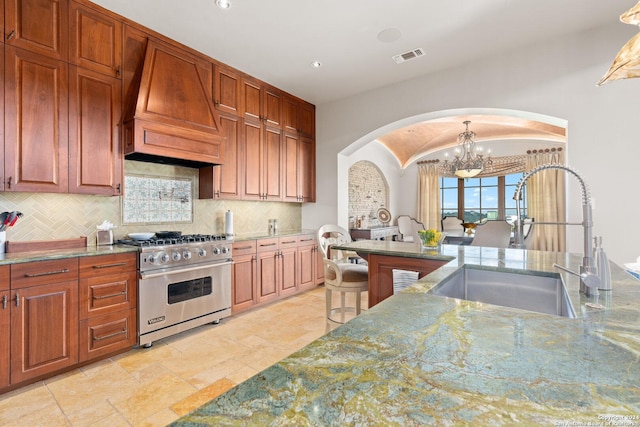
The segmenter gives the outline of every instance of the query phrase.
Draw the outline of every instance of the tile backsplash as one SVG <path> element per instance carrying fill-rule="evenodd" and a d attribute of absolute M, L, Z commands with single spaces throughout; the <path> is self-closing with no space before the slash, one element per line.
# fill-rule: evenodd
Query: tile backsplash
<path fill-rule="evenodd" d="M 177 230 L 187 234 L 224 234 L 224 213 L 230 209 L 234 214 L 234 234 L 241 235 L 268 234 L 268 220 L 273 218 L 278 219 L 280 231 L 299 230 L 301 227 L 301 205 L 297 203 L 254 201 L 231 201 L 191 199 L 192 205 L 192 219 L 185 221 L 176 218 L 166 221 L 152 222 L 148 221 L 138 224 L 125 223 L 122 209 L 124 197 L 111 197 L 70 194 L 0 192 L 0 212 L 18 210 L 25 215 L 12 227 L 7 230 L 7 241 L 23 241 L 60 239 L 87 236 L 90 245 L 95 244 L 96 226 L 106 220 L 116 225 L 114 235 L 116 239 L 124 237 L 131 232 L 149 232 L 165 230 Z M 197 181 L 198 171 L 195 169 L 131 161 L 125 161 L 125 175 L 130 176 L 163 179 L 173 182 L 191 182 L 194 187 L 192 194 L 198 194 Z M 149 200 L 141 203 L 153 203 Z M 125 194 L 129 190 L 125 186 Z"/>
<path fill-rule="evenodd" d="M 193 221 L 193 192 L 194 180 L 183 178 L 165 178 L 150 176 L 132 175 L 125 175 L 125 194 L 122 200 L 122 224 L 131 224 L 184 222 L 188 223 Z"/>

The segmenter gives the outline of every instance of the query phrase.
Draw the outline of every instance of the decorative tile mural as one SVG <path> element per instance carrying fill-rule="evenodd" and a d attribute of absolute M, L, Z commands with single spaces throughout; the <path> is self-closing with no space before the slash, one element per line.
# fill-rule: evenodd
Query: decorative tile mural
<path fill-rule="evenodd" d="M 125 175 L 125 193 L 122 206 L 123 224 L 170 223 L 193 222 L 193 183 L 191 179 L 185 178 L 166 178 L 147 176 Z"/>

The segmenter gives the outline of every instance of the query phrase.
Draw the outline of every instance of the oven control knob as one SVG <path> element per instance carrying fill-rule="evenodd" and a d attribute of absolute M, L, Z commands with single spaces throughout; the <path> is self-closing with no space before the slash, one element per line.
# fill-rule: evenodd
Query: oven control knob
<path fill-rule="evenodd" d="M 225 254 L 229 253 L 229 248 L 225 246 L 223 247 L 222 248 L 222 253 Z"/>
<path fill-rule="evenodd" d="M 198 248 L 197 253 L 198 251 L 198 256 L 202 257 L 206 256 L 207 253 L 205 249 L 203 248 Z"/>
<path fill-rule="evenodd" d="M 151 264 L 160 265 L 165 263 L 169 261 L 169 256 L 167 253 L 163 252 L 153 254 L 150 258 L 150 260 Z"/>
<path fill-rule="evenodd" d="M 217 247 L 213 247 L 212 250 L 212 254 L 215 255 L 219 255 L 220 253 L 220 249 Z"/>
<path fill-rule="evenodd" d="M 190 251 L 186 250 L 184 250 L 182 256 L 185 260 L 187 260 L 191 259 L 192 255 Z"/>
<path fill-rule="evenodd" d="M 173 252 L 172 255 L 172 259 L 177 262 L 178 260 L 179 262 L 182 257 L 181 254 L 178 252 Z"/>

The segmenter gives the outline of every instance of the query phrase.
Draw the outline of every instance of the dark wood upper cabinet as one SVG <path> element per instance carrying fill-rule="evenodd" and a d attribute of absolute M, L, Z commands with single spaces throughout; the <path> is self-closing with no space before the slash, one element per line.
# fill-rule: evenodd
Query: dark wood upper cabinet
<path fill-rule="evenodd" d="M 66 62 L 55 60 L 45 56 L 9 46 L 5 47 L 5 191 L 62 192 L 68 192 L 68 66 Z"/>
<path fill-rule="evenodd" d="M 224 137 L 223 148 L 225 159 L 225 163 L 221 165 L 207 167 L 199 169 L 199 198 L 204 199 L 214 198 L 229 199 L 240 199 L 242 196 L 242 184 L 243 164 L 242 152 L 244 144 L 242 142 L 242 131 L 241 118 L 233 115 L 220 114 L 220 121 L 221 132 Z"/>
<path fill-rule="evenodd" d="M 6 44 L 24 49 L 59 60 L 67 61 L 68 57 L 68 0 L 5 0 L 5 26 L 4 39 Z"/>
<path fill-rule="evenodd" d="M 122 44 L 122 24 L 118 20 L 72 1 L 69 6 L 70 62 L 84 68 L 96 71 L 117 78 L 121 78 Z"/>
<path fill-rule="evenodd" d="M 216 63 L 214 66 L 214 104 L 218 110 L 239 116 L 242 110 L 242 99 L 241 92 L 242 84 L 240 75 L 232 69 Z"/>
<path fill-rule="evenodd" d="M 76 193 L 110 195 L 119 195 L 121 191 L 123 159 L 120 143 L 119 127 L 121 104 L 121 81 L 109 76 L 71 65 L 70 71 L 69 130 L 69 193 Z"/>

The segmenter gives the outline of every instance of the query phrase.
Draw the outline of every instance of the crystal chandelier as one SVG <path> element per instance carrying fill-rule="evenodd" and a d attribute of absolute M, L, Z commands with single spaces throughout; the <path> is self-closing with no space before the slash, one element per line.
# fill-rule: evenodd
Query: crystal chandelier
<path fill-rule="evenodd" d="M 481 173 L 488 165 L 489 169 L 492 165 L 490 153 L 486 161 L 483 156 L 481 147 L 476 147 L 475 139 L 476 135 L 474 132 L 469 130 L 470 121 L 465 121 L 462 123 L 466 126 L 466 130 L 458 135 L 458 143 L 463 147 L 455 149 L 455 158 L 451 163 L 446 158 L 442 167 L 445 173 L 449 175 L 455 175 L 461 178 L 468 178 L 473 177 Z"/>

